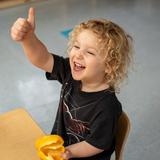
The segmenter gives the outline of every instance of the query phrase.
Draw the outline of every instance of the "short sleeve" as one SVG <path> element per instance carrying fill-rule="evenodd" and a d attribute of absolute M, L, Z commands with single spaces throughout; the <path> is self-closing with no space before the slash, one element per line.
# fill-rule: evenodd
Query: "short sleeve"
<path fill-rule="evenodd" d="M 71 74 L 69 62 L 69 58 L 60 57 L 60 56 L 52 54 L 52 55 L 54 58 L 54 64 L 53 69 L 51 73 L 47 72 L 46 73 L 46 78 L 49 80 L 57 80 L 61 83 L 63 83 L 67 77 L 68 76 Z"/>
<path fill-rule="evenodd" d="M 117 127 L 118 119 L 121 113 L 121 104 L 114 98 L 110 98 L 112 99 L 102 100 L 100 101 L 96 107 L 97 107 L 97 110 L 95 115 L 94 115 L 90 125 L 90 134 L 87 136 L 86 141 L 87 142 L 92 145 L 100 149 L 106 150 L 110 148 L 111 148 L 115 139 L 116 127 Z"/>

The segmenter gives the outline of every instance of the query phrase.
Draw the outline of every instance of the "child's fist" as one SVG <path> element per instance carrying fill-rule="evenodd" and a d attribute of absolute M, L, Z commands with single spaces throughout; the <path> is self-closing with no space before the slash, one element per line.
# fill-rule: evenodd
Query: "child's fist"
<path fill-rule="evenodd" d="M 13 40 L 18 41 L 22 41 L 28 36 L 34 32 L 35 26 L 35 12 L 33 8 L 30 8 L 28 12 L 28 18 L 26 19 L 22 18 L 18 18 L 15 22 L 11 28 L 11 36 Z"/>

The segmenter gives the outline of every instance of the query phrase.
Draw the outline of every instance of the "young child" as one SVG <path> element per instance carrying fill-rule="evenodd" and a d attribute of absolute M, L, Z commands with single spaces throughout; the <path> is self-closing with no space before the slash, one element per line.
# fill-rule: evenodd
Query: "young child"
<path fill-rule="evenodd" d="M 45 71 L 46 71 L 46 76 L 48 80 L 58 80 L 62 85 L 59 106 L 54 126 L 51 134 L 58 134 L 64 138 L 66 151 L 62 154 L 62 158 L 66 160 L 68 159 L 99 160 L 109 160 L 115 148 L 115 138 L 118 120 L 122 112 L 121 104 L 114 93 L 119 89 L 120 82 L 127 76 L 127 72 L 132 56 L 130 50 L 129 36 L 125 33 L 123 29 L 113 22 L 106 20 L 91 20 L 82 23 L 75 27 L 73 31 L 71 32 L 69 40 L 68 54 L 69 58 L 64 58 L 54 54 L 51 54 L 40 40 L 36 36 L 34 32 L 35 28 L 35 12 L 33 8 L 30 8 L 27 19 L 18 18 L 11 28 L 11 36 L 13 40 L 21 42 L 24 51 L 31 63 Z"/>

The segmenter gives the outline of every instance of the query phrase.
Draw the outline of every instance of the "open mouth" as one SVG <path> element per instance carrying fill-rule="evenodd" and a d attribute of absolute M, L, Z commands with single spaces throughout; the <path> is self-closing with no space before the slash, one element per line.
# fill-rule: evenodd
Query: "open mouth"
<path fill-rule="evenodd" d="M 86 67 L 83 65 L 79 63 L 75 62 L 74 61 L 74 65 L 73 69 L 76 71 L 81 71 L 85 69 Z"/>

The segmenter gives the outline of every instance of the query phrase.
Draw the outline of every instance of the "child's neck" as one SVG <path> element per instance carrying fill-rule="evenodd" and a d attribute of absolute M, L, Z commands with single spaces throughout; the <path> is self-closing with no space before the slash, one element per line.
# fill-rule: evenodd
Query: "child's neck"
<path fill-rule="evenodd" d="M 106 83 L 104 83 L 100 84 L 96 83 L 87 84 L 89 83 L 85 84 L 87 83 L 81 83 L 82 87 L 81 85 L 81 91 L 88 92 L 96 92 L 104 90 L 109 88 L 109 85 Z"/>

